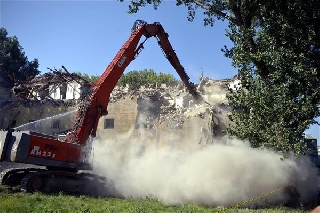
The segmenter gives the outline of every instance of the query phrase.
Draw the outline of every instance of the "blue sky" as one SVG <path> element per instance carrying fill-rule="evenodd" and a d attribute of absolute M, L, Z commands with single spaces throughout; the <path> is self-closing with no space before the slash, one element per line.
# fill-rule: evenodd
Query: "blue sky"
<path fill-rule="evenodd" d="M 169 35 L 169 39 L 192 82 L 198 83 L 201 69 L 205 76 L 215 79 L 231 78 L 236 74 L 237 70 L 231 66 L 231 60 L 224 57 L 221 49 L 224 45 L 233 46 L 225 35 L 225 30 L 228 22 L 217 21 L 214 27 L 203 27 L 202 11 L 198 11 L 196 19 L 192 22 L 187 21 L 187 10 L 184 6 L 176 7 L 174 1 L 164 1 L 156 11 L 151 5 L 143 8 L 136 14 L 128 14 L 128 1 L 121 3 L 115 0 L 111 1 L 106 0 L 86 1 L 49 1 L 45 0 L 39 1 L 14 1 L 0 0 L 0 25 L 7 29 L 9 36 L 17 36 L 22 47 L 30 60 L 38 57 L 42 73 L 48 72 L 47 68 L 60 68 L 63 64 L 70 72 L 77 71 L 91 75 L 101 75 L 124 43 L 129 38 L 134 21 L 138 19 L 142 19 L 149 23 L 160 22 Z M 177 78 L 179 77 L 164 56 L 155 39 L 151 38 L 144 44 L 145 48 L 140 54 L 127 68 L 125 72 L 134 70 L 153 69 L 157 72 L 171 73 Z M 313 126 L 306 132 L 312 134 L 320 140 L 319 126 Z"/>
<path fill-rule="evenodd" d="M 231 66 L 231 60 L 224 57 L 220 50 L 225 44 L 232 45 L 225 36 L 225 29 L 228 22 L 217 22 L 216 27 L 203 27 L 202 14 L 193 22 L 187 21 L 187 11 L 185 7 L 177 7 L 173 1 L 166 1 L 155 11 L 152 6 L 144 7 L 138 14 L 127 14 L 128 2 L 104 1 L 2 1 L 1 10 L 1 25 L 8 30 L 9 35 L 17 36 L 29 59 L 38 58 L 41 71 L 47 72 L 47 67 L 51 68 L 64 66 L 70 71 L 78 71 L 94 75 L 101 75 L 125 41 L 129 38 L 134 21 L 138 19 L 144 20 L 149 23 L 160 22 L 169 35 L 169 39 L 187 73 L 193 82 L 198 82 L 202 67 L 205 76 L 218 79 L 233 77 L 236 73 L 236 69 Z M 179 77 L 164 56 L 155 39 L 151 38 L 145 43 L 145 48 L 138 58 L 129 65 L 125 72 L 133 70 L 141 70 L 147 68 L 151 68 L 158 72 L 172 73 L 177 78 Z"/>

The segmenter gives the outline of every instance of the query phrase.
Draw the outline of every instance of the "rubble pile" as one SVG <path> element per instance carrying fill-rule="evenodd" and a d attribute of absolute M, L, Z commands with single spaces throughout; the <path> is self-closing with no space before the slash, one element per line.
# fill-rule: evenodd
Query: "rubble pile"
<path fill-rule="evenodd" d="M 109 99 L 109 103 L 115 103 L 119 101 L 120 100 L 126 99 L 127 98 L 131 96 L 135 93 L 135 91 L 131 91 L 127 88 L 124 88 L 116 86 L 110 95 Z"/>
<path fill-rule="evenodd" d="M 210 79 L 211 78 L 201 76 L 200 78 L 200 82 L 197 87 L 197 90 L 202 94 L 217 92 L 221 92 L 221 90 L 228 90 L 228 88 L 231 82 L 232 82 L 238 77 L 236 76 L 231 79 L 224 79 L 220 80 Z"/>
<path fill-rule="evenodd" d="M 175 105 L 175 101 L 172 94 L 178 94 L 182 96 L 188 95 L 184 88 L 180 90 L 177 85 L 176 87 L 165 87 L 157 88 L 147 87 L 142 87 L 138 90 L 130 90 L 127 86 L 126 88 L 116 87 L 113 91 L 110 97 L 110 103 L 115 103 L 121 100 L 126 99 L 132 99 L 137 98 L 138 106 L 138 110 L 140 114 L 139 118 L 145 123 L 147 123 L 153 126 L 167 121 L 167 126 L 174 128 L 179 126 L 183 124 L 184 120 L 184 113 L 187 109 L 184 107 L 178 107 Z"/>
<path fill-rule="evenodd" d="M 138 90 L 131 90 L 128 86 L 124 88 L 116 87 L 113 91 L 110 97 L 110 103 L 115 103 L 124 99 L 132 99 L 137 98 L 139 118 L 142 122 L 148 124 L 151 128 L 156 125 L 164 123 L 168 127 L 171 129 L 178 129 L 183 126 L 185 120 L 195 116 L 199 117 L 203 119 L 205 118 L 207 114 L 214 114 L 223 117 L 224 113 L 232 111 L 226 100 L 225 95 L 228 90 L 228 84 L 235 79 L 215 80 L 204 77 L 200 78 L 200 83 L 197 88 L 201 95 L 221 95 L 223 101 L 219 102 L 199 104 L 194 103 L 191 95 L 186 91 L 185 87 L 180 85 L 172 87 L 168 87 L 164 86 L 159 88 L 146 87 L 142 87 Z"/>

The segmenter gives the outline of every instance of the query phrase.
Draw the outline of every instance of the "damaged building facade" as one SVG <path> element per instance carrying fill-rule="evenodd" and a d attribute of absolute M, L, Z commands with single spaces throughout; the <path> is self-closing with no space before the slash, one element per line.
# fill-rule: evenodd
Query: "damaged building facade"
<path fill-rule="evenodd" d="M 170 146 L 174 148 L 181 149 L 187 147 L 197 146 L 204 134 L 201 130 L 212 133 L 214 137 L 224 136 L 223 132 L 229 124 L 227 115 L 230 111 L 226 97 L 228 90 L 228 85 L 231 80 L 212 80 L 205 77 L 198 86 L 198 88 L 207 103 L 199 105 L 195 104 L 191 96 L 181 84 L 176 87 L 167 87 L 163 85 L 159 88 L 141 88 L 137 91 L 125 91 L 121 88 L 116 87 L 111 95 L 108 109 L 109 115 L 101 117 L 98 127 L 98 138 L 111 138 L 121 140 L 121 135 L 131 131 L 132 137 L 143 137 L 147 143 L 152 143 L 158 147 L 165 146 Z M 201 143 L 211 142 L 203 139 Z"/>
<path fill-rule="evenodd" d="M 196 146 L 198 143 L 205 144 L 209 138 L 223 136 L 223 132 L 230 123 L 226 116 L 230 111 L 226 97 L 230 86 L 234 89 L 240 89 L 239 84 L 236 79 L 214 80 L 202 77 L 197 88 L 207 103 L 199 105 L 195 104 L 190 94 L 186 90 L 183 84 L 173 87 L 168 87 L 164 84 L 157 88 L 142 87 L 138 90 L 131 90 L 129 86 L 123 88 L 116 86 L 110 97 L 108 109 L 108 115 L 100 118 L 97 133 L 97 139 L 111 138 L 115 140 L 121 140 L 121 135 L 131 133 L 130 137 L 143 137 L 146 143 L 151 143 L 159 147 L 168 145 L 174 148 L 186 147 L 186 142 Z M 0 111 L 1 129 L 17 128 L 23 130 L 31 130 L 53 135 L 65 133 L 71 128 L 78 105 L 90 87 L 89 83 L 68 73 L 53 72 L 42 76 L 22 85 L 18 85 L 11 89 L 1 88 L 1 107 Z M 207 137 L 208 132 L 210 137 Z"/>
<path fill-rule="evenodd" d="M 90 88 L 90 84 L 86 81 L 78 76 L 67 72 L 63 72 L 55 70 L 51 73 L 47 73 L 22 84 L 16 84 L 13 88 L 7 87 L 0 87 L 0 129 L 6 129 L 15 128 L 24 125 L 24 129 L 37 131 L 53 135 L 69 128 L 73 121 L 72 116 L 58 116 L 62 114 L 68 114 L 72 115 L 76 109 L 82 98 Z M 4 80 L 0 79 L 1 85 L 6 85 L 1 83 Z"/>

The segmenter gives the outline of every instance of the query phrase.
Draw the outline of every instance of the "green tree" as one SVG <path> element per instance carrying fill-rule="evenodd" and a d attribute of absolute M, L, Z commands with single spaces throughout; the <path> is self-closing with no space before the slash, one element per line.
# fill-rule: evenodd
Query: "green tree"
<path fill-rule="evenodd" d="M 233 59 L 233 65 L 238 69 L 246 88 L 241 91 L 232 92 L 229 96 L 230 103 L 235 109 L 230 118 L 235 124 L 228 129 L 229 133 L 242 139 L 249 139 L 253 147 L 268 147 L 279 151 L 285 154 L 290 150 L 294 150 L 297 155 L 305 152 L 306 148 L 304 141 L 304 131 L 312 124 L 316 123 L 315 118 L 320 115 L 319 111 L 320 97 L 320 73 L 319 69 L 320 61 L 320 0 L 290 0 L 286 1 L 266 0 L 242 0 L 238 1 L 230 0 L 176 0 L 177 5 L 185 5 L 188 10 L 188 18 L 191 22 L 196 15 L 196 10 L 200 8 L 204 15 L 204 25 L 213 25 L 216 20 L 226 20 L 230 23 L 227 35 L 233 43 L 233 47 L 224 47 L 225 55 Z M 159 0 L 141 0 L 139 1 L 131 1 L 128 12 L 135 13 L 142 7 L 151 4 L 156 8 L 163 1 Z"/>
<path fill-rule="evenodd" d="M 250 25 L 242 28 L 231 22 L 229 28 L 228 37 L 234 42 L 234 47 L 230 49 L 225 49 L 226 55 L 232 58 L 234 63 L 246 81 L 249 88 L 247 92 L 233 93 L 229 98 L 231 103 L 244 109 L 241 115 L 235 113 L 229 117 L 239 124 L 228 129 L 230 133 L 241 138 L 250 140 L 253 146 L 261 146 L 273 148 L 285 154 L 290 150 L 294 150 L 298 154 L 305 153 L 306 147 L 304 140 L 304 131 L 312 124 L 317 123 L 314 118 L 320 115 L 319 111 L 320 89 L 320 36 L 320 14 L 318 1 L 302 1 L 292 0 L 283 2 L 271 1 L 265 2 L 254 10 L 248 10 L 250 14 L 247 19 Z"/>
<path fill-rule="evenodd" d="M 33 78 L 41 72 L 38 69 L 39 64 L 38 63 L 38 58 L 28 62 L 28 59 L 19 43 L 17 36 L 9 37 L 6 29 L 4 28 L 0 28 L 0 73 L 1 77 L 7 81 L 9 86 L 13 86 L 15 82 L 24 81 Z"/>
<path fill-rule="evenodd" d="M 154 87 L 162 83 L 165 83 L 169 85 L 174 85 L 178 82 L 174 77 L 173 75 L 169 74 L 161 73 L 161 71 L 158 75 L 153 69 L 145 69 L 140 71 L 134 70 L 122 75 L 118 82 L 118 85 L 123 87 L 127 84 L 129 84 L 131 89 L 138 89 L 143 85 L 153 86 Z"/>
<path fill-rule="evenodd" d="M 174 77 L 173 75 L 170 75 L 160 72 L 158 76 L 157 77 L 157 81 L 160 83 L 165 83 L 171 85 L 176 85 L 178 82 Z"/>
<path fill-rule="evenodd" d="M 127 83 L 128 84 L 129 84 L 131 88 L 136 89 L 138 89 L 140 87 L 141 83 L 140 81 L 141 81 L 138 71 L 134 70 L 122 75 L 119 80 L 117 84 L 117 85 L 125 87 Z"/>
<path fill-rule="evenodd" d="M 79 76 L 85 80 L 91 83 L 92 84 L 93 84 L 98 80 L 100 76 L 96 75 L 93 75 L 89 76 L 88 74 L 79 72 L 72 72 L 75 74 Z"/>

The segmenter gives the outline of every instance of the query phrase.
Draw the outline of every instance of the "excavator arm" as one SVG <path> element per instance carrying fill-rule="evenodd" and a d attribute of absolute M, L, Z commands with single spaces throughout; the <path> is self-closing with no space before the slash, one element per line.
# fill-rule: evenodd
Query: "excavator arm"
<path fill-rule="evenodd" d="M 147 24 L 145 21 L 137 20 L 134 25 L 131 35 L 116 55 L 115 57 L 97 81 L 90 89 L 86 97 L 81 103 L 77 114 L 71 131 L 67 136 L 66 141 L 70 143 L 76 143 L 81 145 L 85 144 L 87 140 L 90 136 L 95 137 L 98 124 L 100 117 L 107 114 L 107 108 L 109 100 L 109 97 L 125 69 L 138 55 L 143 48 L 143 45 L 146 40 L 151 37 L 156 37 L 159 45 L 163 51 L 166 57 L 177 72 L 191 95 L 193 96 L 195 100 L 200 101 L 204 99 L 197 93 L 194 84 L 189 81 L 189 78 L 174 51 L 168 39 L 168 35 L 164 30 L 160 23 Z M 140 45 L 139 42 L 143 35 L 145 39 Z"/>

